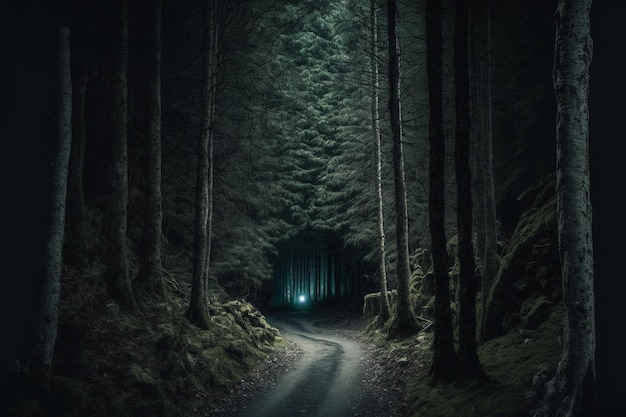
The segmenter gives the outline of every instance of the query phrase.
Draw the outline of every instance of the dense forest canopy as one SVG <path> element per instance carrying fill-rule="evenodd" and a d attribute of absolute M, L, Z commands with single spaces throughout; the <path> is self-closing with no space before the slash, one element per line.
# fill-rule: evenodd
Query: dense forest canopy
<path fill-rule="evenodd" d="M 378 2 L 377 42 L 372 46 L 370 4 L 364 1 L 216 1 L 210 26 L 207 22 L 207 0 L 161 1 L 159 95 L 161 230 L 162 272 L 170 279 L 192 286 L 197 203 L 198 136 L 210 130 L 210 198 L 206 276 L 210 303 L 242 298 L 263 307 L 285 307 L 302 295 L 315 302 L 338 301 L 359 311 L 365 293 L 377 291 L 379 246 L 376 144 L 372 137 L 372 59 L 379 63 L 381 81 L 389 77 L 386 2 Z M 6 273 L 2 315 L 10 350 L 3 354 L 2 372 L 14 368 L 13 360 L 26 361 L 37 320 L 41 261 L 45 249 L 52 191 L 50 185 L 57 150 L 56 25 L 60 22 L 69 28 L 73 95 L 82 90 L 84 132 L 81 191 L 86 232 L 85 255 L 89 266 L 107 264 L 112 193 L 110 172 L 117 159 L 111 138 L 124 129 L 127 164 L 125 239 L 128 249 L 129 281 L 134 281 L 142 262 L 145 234 L 149 226 L 151 156 L 149 143 L 150 81 L 147 68 L 155 67 L 146 45 L 153 45 L 146 13 L 150 2 L 128 0 L 126 85 L 115 84 L 114 62 L 119 16 L 106 0 L 83 2 L 42 2 L 4 7 L 2 30 L 2 134 L 6 145 L 3 169 Z M 509 240 L 530 202 L 518 197 L 531 186 L 550 179 L 555 170 L 555 106 L 553 78 L 556 1 L 529 0 L 513 2 L 491 2 L 490 32 L 493 171 L 499 242 Z M 619 167 L 626 137 L 619 123 L 624 106 L 613 101 L 623 95 L 624 58 L 620 52 L 622 3 L 596 0 L 590 10 L 593 45 L 590 85 L 590 128 L 589 133 L 596 297 L 598 391 L 603 399 L 618 405 L 624 384 L 615 382 L 625 368 L 623 335 L 613 327 L 624 287 L 621 260 L 624 249 L 624 205 L 618 190 L 624 176 Z M 408 248 L 414 268 L 419 251 L 430 247 L 429 218 L 429 103 L 424 2 L 398 1 L 397 44 L 407 202 Z M 443 118 L 445 137 L 445 232 L 449 240 L 457 234 L 455 166 L 455 1 L 442 2 Z M 384 261 L 391 288 L 396 288 L 396 203 L 388 84 L 380 82 L 381 184 L 387 256 Z M 67 230 L 77 219 L 68 209 L 64 254 L 65 267 L 86 268 L 76 261 L 78 243 Z M 116 115 L 117 103 L 113 87 L 125 89 L 127 105 Z M 206 62 L 206 39 L 215 43 Z M 212 120 L 207 126 L 204 109 L 207 104 Z M 118 116 L 128 124 L 120 128 Z"/>

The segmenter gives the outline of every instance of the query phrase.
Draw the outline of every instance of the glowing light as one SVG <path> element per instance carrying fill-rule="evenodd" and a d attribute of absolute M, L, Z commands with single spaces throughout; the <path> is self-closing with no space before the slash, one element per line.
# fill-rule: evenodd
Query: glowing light
<path fill-rule="evenodd" d="M 305 303 L 306 299 L 306 296 L 304 295 L 299 295 L 298 298 L 298 302 L 301 303 Z"/>

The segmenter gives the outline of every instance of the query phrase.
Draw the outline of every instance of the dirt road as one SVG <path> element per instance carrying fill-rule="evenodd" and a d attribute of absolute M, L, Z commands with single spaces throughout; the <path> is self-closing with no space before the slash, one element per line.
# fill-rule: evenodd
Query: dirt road
<path fill-rule="evenodd" d="M 239 417 L 290 417 L 297 416 L 340 417 L 372 415 L 371 405 L 377 402 L 369 398 L 364 386 L 364 375 L 363 352 L 361 345 L 357 341 L 335 335 L 316 325 L 314 321 L 320 319 L 306 313 L 269 317 L 270 323 L 279 329 L 286 338 L 298 344 L 304 353 L 290 371 L 283 375 L 271 390 L 263 393 L 248 404 Z"/>

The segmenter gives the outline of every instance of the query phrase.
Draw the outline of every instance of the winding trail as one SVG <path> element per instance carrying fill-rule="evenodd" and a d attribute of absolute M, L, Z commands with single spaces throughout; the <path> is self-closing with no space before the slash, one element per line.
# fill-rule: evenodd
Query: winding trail
<path fill-rule="evenodd" d="M 319 317 L 304 313 L 268 317 L 269 322 L 280 330 L 284 337 L 298 344 L 303 351 L 302 357 L 295 363 L 293 368 L 282 376 L 272 389 L 253 399 L 238 417 L 291 417 L 296 416 L 341 417 L 366 415 L 367 400 L 364 387 L 363 351 L 361 345 L 356 341 L 329 333 L 315 324 Z"/>

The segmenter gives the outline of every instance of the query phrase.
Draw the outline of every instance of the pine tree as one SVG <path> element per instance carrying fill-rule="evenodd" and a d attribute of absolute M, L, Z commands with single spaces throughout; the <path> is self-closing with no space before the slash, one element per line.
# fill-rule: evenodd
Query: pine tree
<path fill-rule="evenodd" d="M 144 300 L 154 296 L 163 298 L 165 294 L 161 249 L 162 241 L 162 220 L 163 216 L 162 205 L 161 178 L 161 0 L 141 3 L 145 25 L 141 28 L 150 33 L 145 34 L 149 40 L 144 44 L 148 47 L 144 65 L 140 66 L 145 85 L 145 94 L 146 98 L 145 111 L 148 116 L 144 125 L 146 141 L 147 159 L 147 174 L 145 198 L 146 211 L 141 248 L 141 267 L 136 281 L 137 289 L 137 297 Z"/>
<path fill-rule="evenodd" d="M 557 104 L 557 131 L 556 135 L 557 151 L 557 224 L 559 251 L 562 268 L 563 293 L 565 309 L 562 350 L 555 377 L 547 384 L 547 391 L 539 408 L 534 412 L 534 417 L 577 417 L 595 414 L 596 401 L 595 382 L 595 345 L 594 272 L 592 234 L 592 213 L 590 193 L 589 150 L 588 140 L 589 128 L 588 92 L 589 84 L 589 69 L 592 58 L 592 40 L 590 32 L 590 12 L 591 2 L 587 0 L 560 0 L 556 12 L 556 33 L 553 82 Z"/>
<path fill-rule="evenodd" d="M 111 296 L 115 299 L 124 307 L 132 311 L 138 309 L 135 297 L 131 287 L 128 266 L 127 229 L 128 181 L 128 151 L 127 146 L 128 106 L 128 94 L 127 77 L 128 53 L 127 0 L 117 0 L 112 7 L 111 14 L 114 18 L 111 27 L 111 46 L 105 71 L 110 92 L 106 104 L 109 117 L 110 149 L 109 196 L 107 242 L 107 282 Z"/>
<path fill-rule="evenodd" d="M 72 146 L 69 165 L 67 199 L 68 198 L 65 251 L 65 258 L 68 263 L 81 267 L 87 266 L 88 261 L 87 244 L 88 240 L 87 231 L 87 209 L 84 194 L 83 177 L 86 139 L 86 129 L 85 110 L 87 85 L 90 77 L 86 63 L 80 63 L 72 66 Z"/>
<path fill-rule="evenodd" d="M 455 160 L 457 191 L 458 257 L 460 265 L 459 290 L 459 337 L 458 358 L 467 375 L 473 378 L 484 378 L 484 372 L 478 358 L 476 339 L 476 291 L 477 285 L 472 237 L 472 210 L 471 177 L 469 162 L 469 147 L 470 123 L 469 90 L 468 32 L 469 12 L 469 0 L 462 0 L 457 3 L 455 30 L 455 89 L 456 97 Z"/>
<path fill-rule="evenodd" d="M 409 280 L 410 274 L 408 240 L 407 201 L 402 140 L 400 93 L 400 77 L 398 53 L 398 41 L 396 17 L 397 13 L 395 0 L 389 0 L 388 5 L 388 23 L 389 61 L 389 109 L 393 142 L 394 191 L 395 195 L 396 219 L 397 283 L 398 301 L 390 327 L 389 337 L 413 334 L 417 332 L 420 327 L 415 316 L 409 297 Z"/>
<path fill-rule="evenodd" d="M 57 74 L 56 85 L 58 96 L 57 121 L 57 148 L 52 166 L 51 201 L 49 225 L 45 245 L 37 326 L 30 366 L 32 380 L 48 388 L 51 382 L 54 351 L 56 345 L 59 317 L 59 308 L 61 289 L 62 252 L 63 246 L 69 161 L 71 151 L 72 129 L 71 125 L 72 103 L 72 90 L 70 60 L 70 29 L 60 20 L 57 24 Z"/>
<path fill-rule="evenodd" d="M 380 310 L 378 316 L 378 322 L 379 326 L 384 325 L 391 316 L 391 311 L 388 294 L 386 263 L 386 254 L 384 220 L 384 207 L 382 183 L 382 153 L 379 102 L 379 75 L 378 52 L 378 38 L 377 5 L 375 0 L 370 0 L 371 50 L 370 56 L 372 77 L 372 108 L 371 112 L 372 122 L 372 133 L 376 148 L 376 192 L 378 204 L 378 210 L 379 262 Z"/>
<path fill-rule="evenodd" d="M 443 114 L 443 82 L 442 31 L 442 6 L 438 0 L 426 0 L 427 65 L 429 85 L 429 128 L 430 158 L 429 169 L 430 173 L 429 192 L 429 217 L 434 275 L 435 299 L 434 351 L 433 362 L 430 370 L 431 380 L 434 385 L 451 382 L 455 377 L 457 359 L 454 344 L 450 306 L 450 300 L 444 216 L 445 205 L 444 194 L 445 183 L 444 178 L 445 144 Z"/>
<path fill-rule="evenodd" d="M 208 299 L 208 272 L 209 268 L 212 233 L 213 181 L 213 141 L 215 106 L 215 75 L 217 64 L 217 5 L 217 1 L 207 1 L 205 5 L 203 33 L 204 41 L 202 53 L 202 74 L 201 125 L 198 137 L 194 226 L 194 253 L 191 298 L 187 314 L 188 319 L 201 328 L 208 328 L 209 324 Z"/>
<path fill-rule="evenodd" d="M 490 8 L 487 0 L 474 0 L 472 4 L 470 27 L 471 27 L 470 42 L 472 49 L 473 89 L 474 117 L 476 121 L 473 125 L 471 140 L 475 172 L 473 175 L 475 187 L 473 191 L 476 196 L 475 211 L 475 226 L 477 238 L 477 251 L 481 264 L 481 300 L 484 319 L 488 295 L 497 273 L 497 234 L 493 166 L 492 130 L 491 80 L 490 23 Z M 484 326 L 481 326 L 481 334 L 484 339 Z"/>

